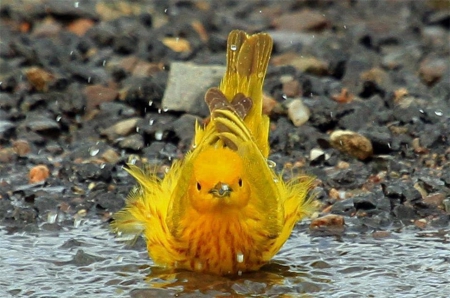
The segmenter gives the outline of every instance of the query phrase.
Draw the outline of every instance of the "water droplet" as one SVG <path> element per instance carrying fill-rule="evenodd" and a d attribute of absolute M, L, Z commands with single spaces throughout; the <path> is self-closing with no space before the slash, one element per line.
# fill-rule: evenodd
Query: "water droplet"
<path fill-rule="evenodd" d="M 73 49 L 70 53 L 70 56 L 72 56 L 74 52 Z"/>
<path fill-rule="evenodd" d="M 88 78 L 87 82 L 90 83 L 91 81 L 91 77 L 88 77 Z"/>
<path fill-rule="evenodd" d="M 138 131 L 139 133 L 140 129 L 137 125 L 136 130 L 137 133 Z"/>
<path fill-rule="evenodd" d="M 155 139 L 159 141 L 161 141 L 163 137 L 163 131 L 159 130 L 155 132 Z"/>
<path fill-rule="evenodd" d="M 106 60 L 103 60 L 103 66 L 107 65 L 106 64 Z"/>
<path fill-rule="evenodd" d="M 57 213 L 52 211 L 51 211 L 47 214 L 47 222 L 51 224 L 55 223 L 57 218 Z"/>
<path fill-rule="evenodd" d="M 149 125 L 152 126 L 154 123 L 154 119 L 150 119 L 149 121 Z"/>
<path fill-rule="evenodd" d="M 164 171 L 166 174 L 169 173 L 170 169 L 171 168 L 167 167 L 164 169 Z"/>
<path fill-rule="evenodd" d="M 100 166 L 101 169 L 104 169 L 106 166 L 105 162 L 104 164 L 103 162 Z"/>
<path fill-rule="evenodd" d="M 347 26 L 345 25 L 342 27 L 345 29 L 347 29 Z"/>
<path fill-rule="evenodd" d="M 79 7 L 79 2 L 74 2 L 74 7 L 77 8 Z"/>
<path fill-rule="evenodd" d="M 275 168 L 276 166 L 276 162 L 275 162 L 271 160 L 267 160 L 267 165 L 268 163 L 269 168 Z"/>
<path fill-rule="evenodd" d="M 283 94 L 282 97 L 285 101 L 287 98 L 288 98 L 286 94 Z"/>
<path fill-rule="evenodd" d="M 56 121 L 59 122 L 62 118 L 59 114 L 56 118 Z"/>
<path fill-rule="evenodd" d="M 265 75 L 261 72 L 259 72 L 257 76 L 259 77 L 257 78 L 263 78 L 264 76 Z"/>
<path fill-rule="evenodd" d="M 244 256 L 242 252 L 238 252 L 236 255 L 236 259 L 238 263 L 242 263 L 244 260 Z"/>
<path fill-rule="evenodd" d="M 160 115 L 161 113 L 161 109 L 159 107 L 158 112 Z"/>
<path fill-rule="evenodd" d="M 435 110 L 435 114 L 438 116 L 443 116 L 443 112 L 441 110 L 437 110 L 436 112 Z"/>
<path fill-rule="evenodd" d="M 99 153 L 100 149 L 96 148 L 91 148 L 89 152 L 90 156 L 95 156 Z"/>
<path fill-rule="evenodd" d="M 419 109 L 419 112 L 423 114 L 424 114 L 424 110 L 423 109 Z"/>
<path fill-rule="evenodd" d="M 192 146 L 192 147 L 194 150 L 197 146 L 198 145 L 194 143 Z"/>
<path fill-rule="evenodd" d="M 273 180 L 276 184 L 277 183 L 279 182 L 279 179 L 276 177 L 274 177 Z"/>
<path fill-rule="evenodd" d="M 153 101 L 150 100 L 148 103 L 148 106 L 152 106 L 153 105 Z"/>
<path fill-rule="evenodd" d="M 163 112 L 166 112 L 170 109 L 168 107 L 163 107 Z"/>
<path fill-rule="evenodd" d="M 230 48 L 232 51 L 236 51 L 237 49 L 237 45 L 232 44 L 230 47 Z"/>
<path fill-rule="evenodd" d="M 387 144 L 388 148 L 392 149 L 391 148 L 391 143 L 389 141 Z"/>

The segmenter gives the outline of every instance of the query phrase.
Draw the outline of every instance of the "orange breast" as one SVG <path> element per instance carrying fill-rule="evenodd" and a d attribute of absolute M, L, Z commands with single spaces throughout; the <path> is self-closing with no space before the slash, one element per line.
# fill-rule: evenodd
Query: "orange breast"
<path fill-rule="evenodd" d="M 260 243 L 258 231 L 252 231 L 245 221 L 240 219 L 238 215 L 210 213 L 211 214 L 191 214 L 196 217 L 186 216 L 186 223 L 180 232 L 178 241 L 186 244 L 186 249 L 183 253 L 185 258 L 177 263 L 176 267 L 201 272 L 209 272 L 217 274 L 235 274 L 240 272 L 258 270 L 262 265 L 268 261 L 263 259 L 263 254 L 266 249 L 273 244 L 273 239 L 267 239 L 266 243 Z"/>

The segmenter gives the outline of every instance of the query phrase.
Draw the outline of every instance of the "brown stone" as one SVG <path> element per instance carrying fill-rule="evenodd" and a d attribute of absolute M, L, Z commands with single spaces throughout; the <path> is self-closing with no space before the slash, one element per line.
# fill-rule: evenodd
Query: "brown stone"
<path fill-rule="evenodd" d="M 274 19 L 273 24 L 276 28 L 280 30 L 293 31 L 299 32 L 300 31 L 306 31 L 321 30 L 329 26 L 329 22 L 325 16 L 321 13 L 309 9 L 305 9 L 298 12 L 284 14 Z"/>
<path fill-rule="evenodd" d="M 441 79 L 441 78 L 447 69 L 448 61 L 442 58 L 430 58 L 430 57 L 423 60 L 420 65 L 419 73 L 421 78 L 424 83 L 428 85 L 432 85 Z"/>
<path fill-rule="evenodd" d="M 284 94 L 288 97 L 298 97 L 301 93 L 301 88 L 300 83 L 296 80 L 290 80 L 290 81 L 283 83 L 282 90 L 283 94 Z"/>
<path fill-rule="evenodd" d="M 12 142 L 13 148 L 17 155 L 22 157 L 27 155 L 31 150 L 28 141 L 24 140 L 17 140 Z"/>
<path fill-rule="evenodd" d="M 115 100 L 118 96 L 118 91 L 115 89 L 107 87 L 100 85 L 90 85 L 85 88 L 84 93 L 86 97 L 87 101 L 87 111 L 90 111 L 94 109 L 104 102 L 109 102 Z"/>
<path fill-rule="evenodd" d="M 373 155 L 373 148 L 370 140 L 363 136 L 355 132 L 342 130 L 338 130 L 333 132 L 330 136 L 330 142 L 331 146 L 341 151 L 357 158 L 361 160 L 364 160 Z"/>
<path fill-rule="evenodd" d="M 187 39 L 176 37 L 167 37 L 162 40 L 163 44 L 171 49 L 176 52 L 187 52 L 191 51 L 191 47 L 189 42 Z"/>
<path fill-rule="evenodd" d="M 89 19 L 77 19 L 69 24 L 67 28 L 70 31 L 75 34 L 79 36 L 84 36 L 87 31 L 94 25 L 94 21 Z"/>
<path fill-rule="evenodd" d="M 37 183 L 45 180 L 49 177 L 50 173 L 50 172 L 47 166 L 45 165 L 37 165 L 30 170 L 29 175 L 29 182 L 32 183 Z"/>
<path fill-rule="evenodd" d="M 48 90 L 48 84 L 54 80 L 54 75 L 48 72 L 41 68 L 35 67 L 30 67 L 26 72 L 26 76 L 31 85 L 38 91 L 44 91 L 44 92 Z"/>
<path fill-rule="evenodd" d="M 436 207 L 439 207 L 443 206 L 443 203 L 445 199 L 445 195 L 442 193 L 432 193 L 423 198 L 423 202 L 428 205 Z"/>

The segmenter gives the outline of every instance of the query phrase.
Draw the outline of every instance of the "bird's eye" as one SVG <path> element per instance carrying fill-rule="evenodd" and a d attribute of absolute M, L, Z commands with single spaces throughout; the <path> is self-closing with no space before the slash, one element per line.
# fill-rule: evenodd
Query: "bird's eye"
<path fill-rule="evenodd" d="M 238 183 L 240 187 L 242 187 L 243 183 L 242 179 L 239 179 Z"/>
<path fill-rule="evenodd" d="M 201 184 L 197 182 L 197 190 L 199 190 L 200 192 L 201 188 Z"/>

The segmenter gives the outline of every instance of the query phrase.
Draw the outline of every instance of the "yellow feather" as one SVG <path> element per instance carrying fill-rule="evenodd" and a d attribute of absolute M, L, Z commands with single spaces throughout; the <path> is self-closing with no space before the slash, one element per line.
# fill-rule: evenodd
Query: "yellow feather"
<path fill-rule="evenodd" d="M 115 231 L 134 236 L 144 234 L 150 256 L 156 264 L 167 267 L 219 274 L 235 274 L 240 272 L 257 270 L 275 255 L 288 238 L 296 222 L 311 213 L 315 207 L 314 201 L 307 196 L 314 178 L 298 177 L 286 183 L 268 164 L 267 158 L 270 150 L 268 142 L 269 118 L 262 114 L 262 87 L 272 47 L 272 41 L 269 35 L 262 33 L 249 36 L 244 32 L 236 30 L 229 34 L 227 56 L 227 70 L 219 89 L 210 89 L 204 97 L 211 110 L 210 122 L 204 127 L 197 123 L 195 127 L 195 137 L 192 149 L 181 162 L 176 160 L 164 178 L 159 178 L 154 170 L 142 169 L 131 164 L 127 170 L 138 181 L 138 186 L 131 191 L 124 209 L 115 214 L 112 226 Z"/>

